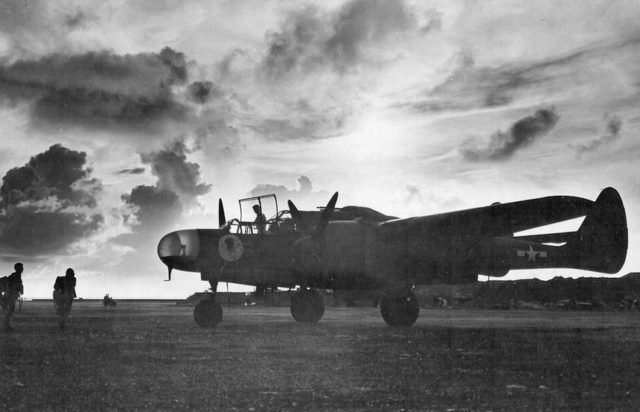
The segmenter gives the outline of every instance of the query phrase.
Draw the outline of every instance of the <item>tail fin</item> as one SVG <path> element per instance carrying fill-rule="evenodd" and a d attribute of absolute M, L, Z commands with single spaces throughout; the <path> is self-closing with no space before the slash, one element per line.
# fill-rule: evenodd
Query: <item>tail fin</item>
<path fill-rule="evenodd" d="M 612 274 L 618 272 L 622 267 L 625 261 L 628 247 L 628 231 L 625 210 L 620 196 L 616 190 L 610 187 L 603 190 L 596 200 L 593 210 L 588 214 L 577 232 L 577 236 L 567 245 L 575 259 L 575 268 Z"/>

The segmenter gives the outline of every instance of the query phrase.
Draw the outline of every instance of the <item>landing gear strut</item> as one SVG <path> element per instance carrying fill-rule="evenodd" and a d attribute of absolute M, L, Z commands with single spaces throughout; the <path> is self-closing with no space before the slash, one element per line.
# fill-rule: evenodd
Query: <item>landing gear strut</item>
<path fill-rule="evenodd" d="M 418 299 L 414 293 L 410 291 L 400 294 L 385 294 L 381 301 L 380 308 L 383 319 L 390 326 L 410 326 L 414 324 L 418 317 L 420 308 Z"/>
<path fill-rule="evenodd" d="M 202 300 L 197 304 L 194 310 L 194 319 L 197 325 L 201 327 L 215 327 L 222 319 L 223 311 L 221 305 L 216 302 L 215 297 L 217 286 L 217 282 L 211 282 L 212 292 L 209 297 Z"/>
<path fill-rule="evenodd" d="M 291 305 L 290 307 L 291 313 L 295 320 L 299 322 L 317 322 L 322 318 L 325 309 L 324 300 L 321 294 L 316 290 L 302 288 L 291 296 Z"/>

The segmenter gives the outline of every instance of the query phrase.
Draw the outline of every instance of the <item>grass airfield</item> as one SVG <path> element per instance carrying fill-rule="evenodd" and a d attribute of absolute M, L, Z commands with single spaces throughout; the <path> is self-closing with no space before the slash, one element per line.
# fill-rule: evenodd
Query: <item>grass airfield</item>
<path fill-rule="evenodd" d="M 467 310 L 422 310 L 418 322 L 412 328 L 389 328 L 375 308 L 328 308 L 319 324 L 302 324 L 294 322 L 287 308 L 224 306 L 224 322 L 214 329 L 199 329 L 192 320 L 192 306 L 179 306 L 169 302 L 118 302 L 118 307 L 105 310 L 99 302 L 75 302 L 67 331 L 59 332 L 51 302 L 26 302 L 14 322 L 17 332 L 10 335 L 0 331 L 0 410 L 403 410 L 541 410 L 558 409 L 599 410 L 604 409 L 635 410 L 640 403 L 640 312 L 495 311 Z"/>

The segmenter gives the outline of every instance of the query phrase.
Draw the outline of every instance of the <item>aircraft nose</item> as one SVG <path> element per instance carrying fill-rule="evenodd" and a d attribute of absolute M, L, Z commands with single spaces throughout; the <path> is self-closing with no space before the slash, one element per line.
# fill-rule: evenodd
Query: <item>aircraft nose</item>
<path fill-rule="evenodd" d="M 166 264 L 177 268 L 179 264 L 193 261 L 199 256 L 200 250 L 200 244 L 198 230 L 179 230 L 181 231 L 172 232 L 162 237 L 158 244 L 157 252 L 161 260 Z"/>
<path fill-rule="evenodd" d="M 158 256 L 162 259 L 170 257 L 180 256 L 182 246 L 180 238 L 176 232 L 172 232 L 162 237 L 158 244 Z"/>

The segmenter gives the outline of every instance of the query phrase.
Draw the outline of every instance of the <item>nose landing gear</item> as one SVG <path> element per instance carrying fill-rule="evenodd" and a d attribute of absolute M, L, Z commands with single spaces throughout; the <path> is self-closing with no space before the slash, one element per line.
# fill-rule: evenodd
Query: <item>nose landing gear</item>
<path fill-rule="evenodd" d="M 197 325 L 201 327 L 215 327 L 222 319 L 223 311 L 221 305 L 216 302 L 213 296 L 199 302 L 194 309 L 194 319 Z"/>
<path fill-rule="evenodd" d="M 214 280 L 210 280 L 211 290 L 210 296 L 200 301 L 196 306 L 194 310 L 194 319 L 197 325 L 201 327 L 215 327 L 218 323 L 222 321 L 223 313 L 221 305 L 217 303 L 215 297 L 216 295 L 218 282 Z"/>
<path fill-rule="evenodd" d="M 291 313 L 295 320 L 299 322 L 308 322 L 313 323 L 317 322 L 322 318 L 325 309 L 323 296 L 316 290 L 303 288 L 291 295 L 291 305 L 290 307 Z"/>

